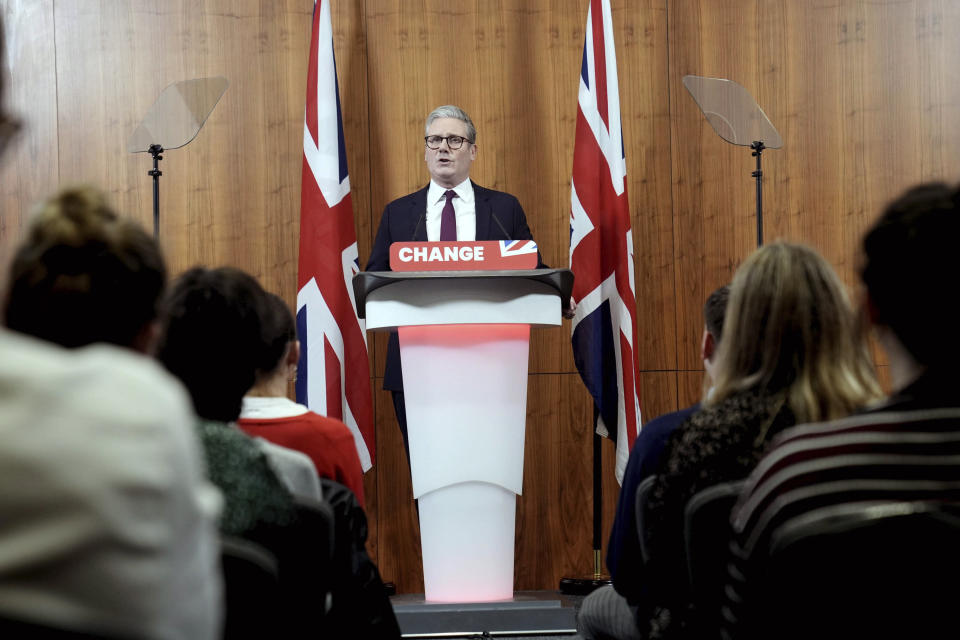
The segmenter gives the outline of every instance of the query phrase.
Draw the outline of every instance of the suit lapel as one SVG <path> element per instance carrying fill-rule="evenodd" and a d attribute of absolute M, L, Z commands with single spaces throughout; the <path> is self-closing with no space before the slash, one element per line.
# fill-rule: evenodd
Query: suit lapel
<path fill-rule="evenodd" d="M 427 241 L 426 218 L 425 220 L 427 192 L 430 184 L 419 191 L 414 193 L 411 199 L 411 206 L 409 218 L 412 225 L 410 236 L 413 241 Z"/>
<path fill-rule="evenodd" d="M 489 195 L 488 190 L 477 185 L 471 181 L 474 192 L 475 204 L 476 240 L 486 240 L 490 239 L 490 227 L 492 211 L 489 201 Z"/>

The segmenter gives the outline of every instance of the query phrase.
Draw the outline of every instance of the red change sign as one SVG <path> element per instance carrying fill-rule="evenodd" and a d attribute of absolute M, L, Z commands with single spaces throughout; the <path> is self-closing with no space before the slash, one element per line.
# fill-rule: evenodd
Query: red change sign
<path fill-rule="evenodd" d="M 390 250 L 390 266 L 393 271 L 451 271 L 484 270 L 523 270 L 537 268 L 537 244 L 529 240 L 502 241 L 402 242 L 392 243 Z"/>

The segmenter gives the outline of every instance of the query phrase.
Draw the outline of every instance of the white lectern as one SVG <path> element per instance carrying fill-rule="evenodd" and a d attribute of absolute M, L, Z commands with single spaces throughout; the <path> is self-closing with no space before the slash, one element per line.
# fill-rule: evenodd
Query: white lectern
<path fill-rule="evenodd" d="M 573 276 L 569 270 L 544 269 L 516 271 L 400 272 L 365 272 L 354 277 L 354 288 L 358 312 L 370 330 L 398 330 L 402 364 L 414 499 L 418 498 L 426 601 L 438 602 L 473 602 L 510 599 L 513 595 L 515 501 L 522 488 L 529 340 L 530 327 L 558 326 L 561 322 L 561 302 L 569 299 Z"/>

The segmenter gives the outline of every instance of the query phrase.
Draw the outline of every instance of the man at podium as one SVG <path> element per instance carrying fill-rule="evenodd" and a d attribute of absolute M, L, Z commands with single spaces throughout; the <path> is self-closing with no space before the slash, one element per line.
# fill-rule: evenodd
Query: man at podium
<path fill-rule="evenodd" d="M 428 185 L 417 191 L 392 201 L 385 207 L 366 271 L 389 271 L 390 244 L 396 242 L 423 241 L 533 240 L 525 214 L 517 198 L 509 194 L 481 187 L 469 179 L 470 168 L 477 155 L 476 130 L 469 116 L 457 106 L 446 105 L 435 108 L 427 117 L 425 128 L 425 160 L 431 179 Z M 409 449 L 398 336 L 394 331 L 389 338 L 383 388 L 391 391 L 395 410 L 409 461 Z M 538 267 L 544 266 L 538 252 Z"/>

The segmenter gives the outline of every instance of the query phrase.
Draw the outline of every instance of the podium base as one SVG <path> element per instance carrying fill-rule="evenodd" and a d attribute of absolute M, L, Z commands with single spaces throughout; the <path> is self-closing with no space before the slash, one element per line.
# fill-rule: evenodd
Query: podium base
<path fill-rule="evenodd" d="M 418 638 L 472 636 L 487 637 L 491 636 L 556 635 L 574 635 L 576 631 L 576 618 L 574 606 L 555 592 L 516 592 L 512 600 L 470 603 L 434 603 L 426 601 L 422 594 L 393 596 L 391 600 L 403 638 Z"/>
<path fill-rule="evenodd" d="M 561 593 L 569 595 L 587 595 L 598 588 L 612 584 L 611 579 L 607 576 L 591 574 L 589 576 L 579 577 L 567 577 L 561 578 L 559 586 Z"/>

